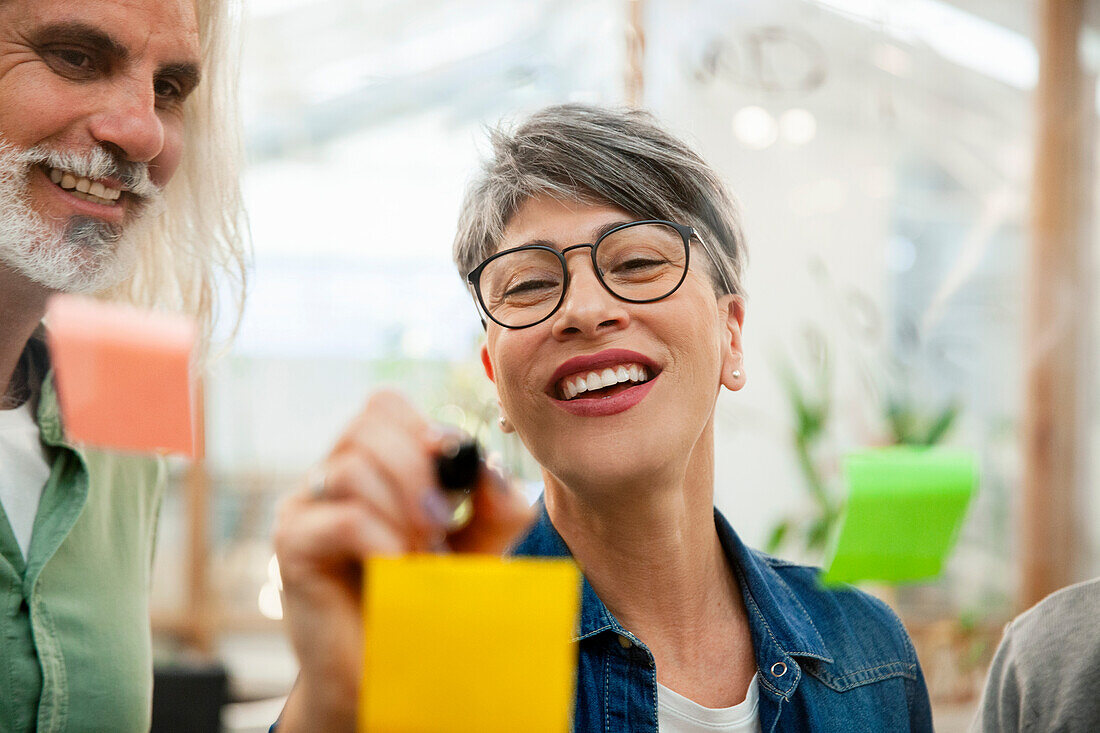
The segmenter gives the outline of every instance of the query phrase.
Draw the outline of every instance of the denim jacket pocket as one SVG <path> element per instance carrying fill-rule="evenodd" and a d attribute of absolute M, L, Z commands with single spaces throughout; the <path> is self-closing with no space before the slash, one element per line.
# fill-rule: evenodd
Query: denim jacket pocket
<path fill-rule="evenodd" d="M 803 670 L 834 691 L 843 692 L 865 685 L 897 677 L 902 677 L 915 682 L 919 676 L 917 665 L 903 660 L 895 660 L 856 670 L 844 669 L 837 669 L 836 665 L 822 664 L 811 661 L 803 665 Z"/>

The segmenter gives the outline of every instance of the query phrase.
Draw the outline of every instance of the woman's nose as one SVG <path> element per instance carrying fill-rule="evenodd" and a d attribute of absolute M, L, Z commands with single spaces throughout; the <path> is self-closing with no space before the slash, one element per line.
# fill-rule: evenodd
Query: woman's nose
<path fill-rule="evenodd" d="M 629 316 L 624 303 L 609 292 L 600 281 L 593 266 L 589 250 L 585 249 L 566 254 L 570 277 L 564 300 L 553 318 L 552 325 L 554 335 L 559 338 L 581 335 L 596 336 L 604 331 L 624 328 L 629 322 Z"/>

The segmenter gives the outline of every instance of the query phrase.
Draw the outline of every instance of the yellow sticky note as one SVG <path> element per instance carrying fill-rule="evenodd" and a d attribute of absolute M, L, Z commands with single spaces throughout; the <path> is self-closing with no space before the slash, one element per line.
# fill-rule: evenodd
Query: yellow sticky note
<path fill-rule="evenodd" d="M 471 555 L 413 555 L 400 557 L 373 557 L 367 560 L 364 608 L 364 675 L 360 698 L 358 730 L 373 733 L 567 733 L 570 727 L 577 653 L 574 637 L 580 605 L 581 577 L 572 560 L 494 557 Z"/>

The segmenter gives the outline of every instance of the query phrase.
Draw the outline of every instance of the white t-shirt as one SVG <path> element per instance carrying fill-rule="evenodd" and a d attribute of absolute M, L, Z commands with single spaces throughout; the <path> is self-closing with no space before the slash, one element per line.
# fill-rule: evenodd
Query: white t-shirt
<path fill-rule="evenodd" d="M 16 409 L 0 410 L 0 502 L 24 557 L 27 557 L 35 518 L 42 493 L 50 474 L 50 468 L 45 450 L 40 440 L 39 429 L 32 413 L 32 401 L 28 401 Z"/>
<path fill-rule="evenodd" d="M 737 705 L 725 708 L 706 708 L 663 685 L 658 682 L 658 728 L 661 733 L 760 733 L 761 729 L 758 710 L 758 680 L 755 673 L 749 685 L 745 700 Z"/>

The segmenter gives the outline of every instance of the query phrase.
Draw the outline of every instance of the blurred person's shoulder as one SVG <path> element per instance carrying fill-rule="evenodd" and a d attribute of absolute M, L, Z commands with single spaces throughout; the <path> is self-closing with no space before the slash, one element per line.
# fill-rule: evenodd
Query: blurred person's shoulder
<path fill-rule="evenodd" d="M 1095 617 L 1100 608 L 1100 577 L 1067 587 L 1053 593 L 1009 623 L 992 661 L 980 705 L 972 727 L 974 731 L 1058 730 L 1074 731 L 1100 730 L 1100 651 L 1100 635 L 1096 631 Z"/>
<path fill-rule="evenodd" d="M 1058 651 L 1069 651 L 1063 641 L 1069 636 L 1079 635 L 1078 643 L 1073 646 L 1078 649 L 1082 646 L 1100 649 L 1100 634 L 1095 633 L 1097 612 L 1100 612 L 1100 577 L 1066 587 L 1056 591 L 1016 618 L 1006 629 L 1006 637 L 1012 637 L 1017 645 L 1045 647 L 1053 640 Z"/>
<path fill-rule="evenodd" d="M 1100 577 L 1060 589 L 1017 617 L 1007 626 L 997 655 L 1000 666 L 1007 668 L 1019 684 L 1032 684 L 1052 694 L 1088 679 L 1094 691 L 1100 688 L 1100 635 L 1097 631 L 1096 617 L 1100 610 Z M 1100 717 L 1100 701 L 1095 705 L 1096 713 Z M 1100 718 L 1095 723 L 1100 727 Z"/>

